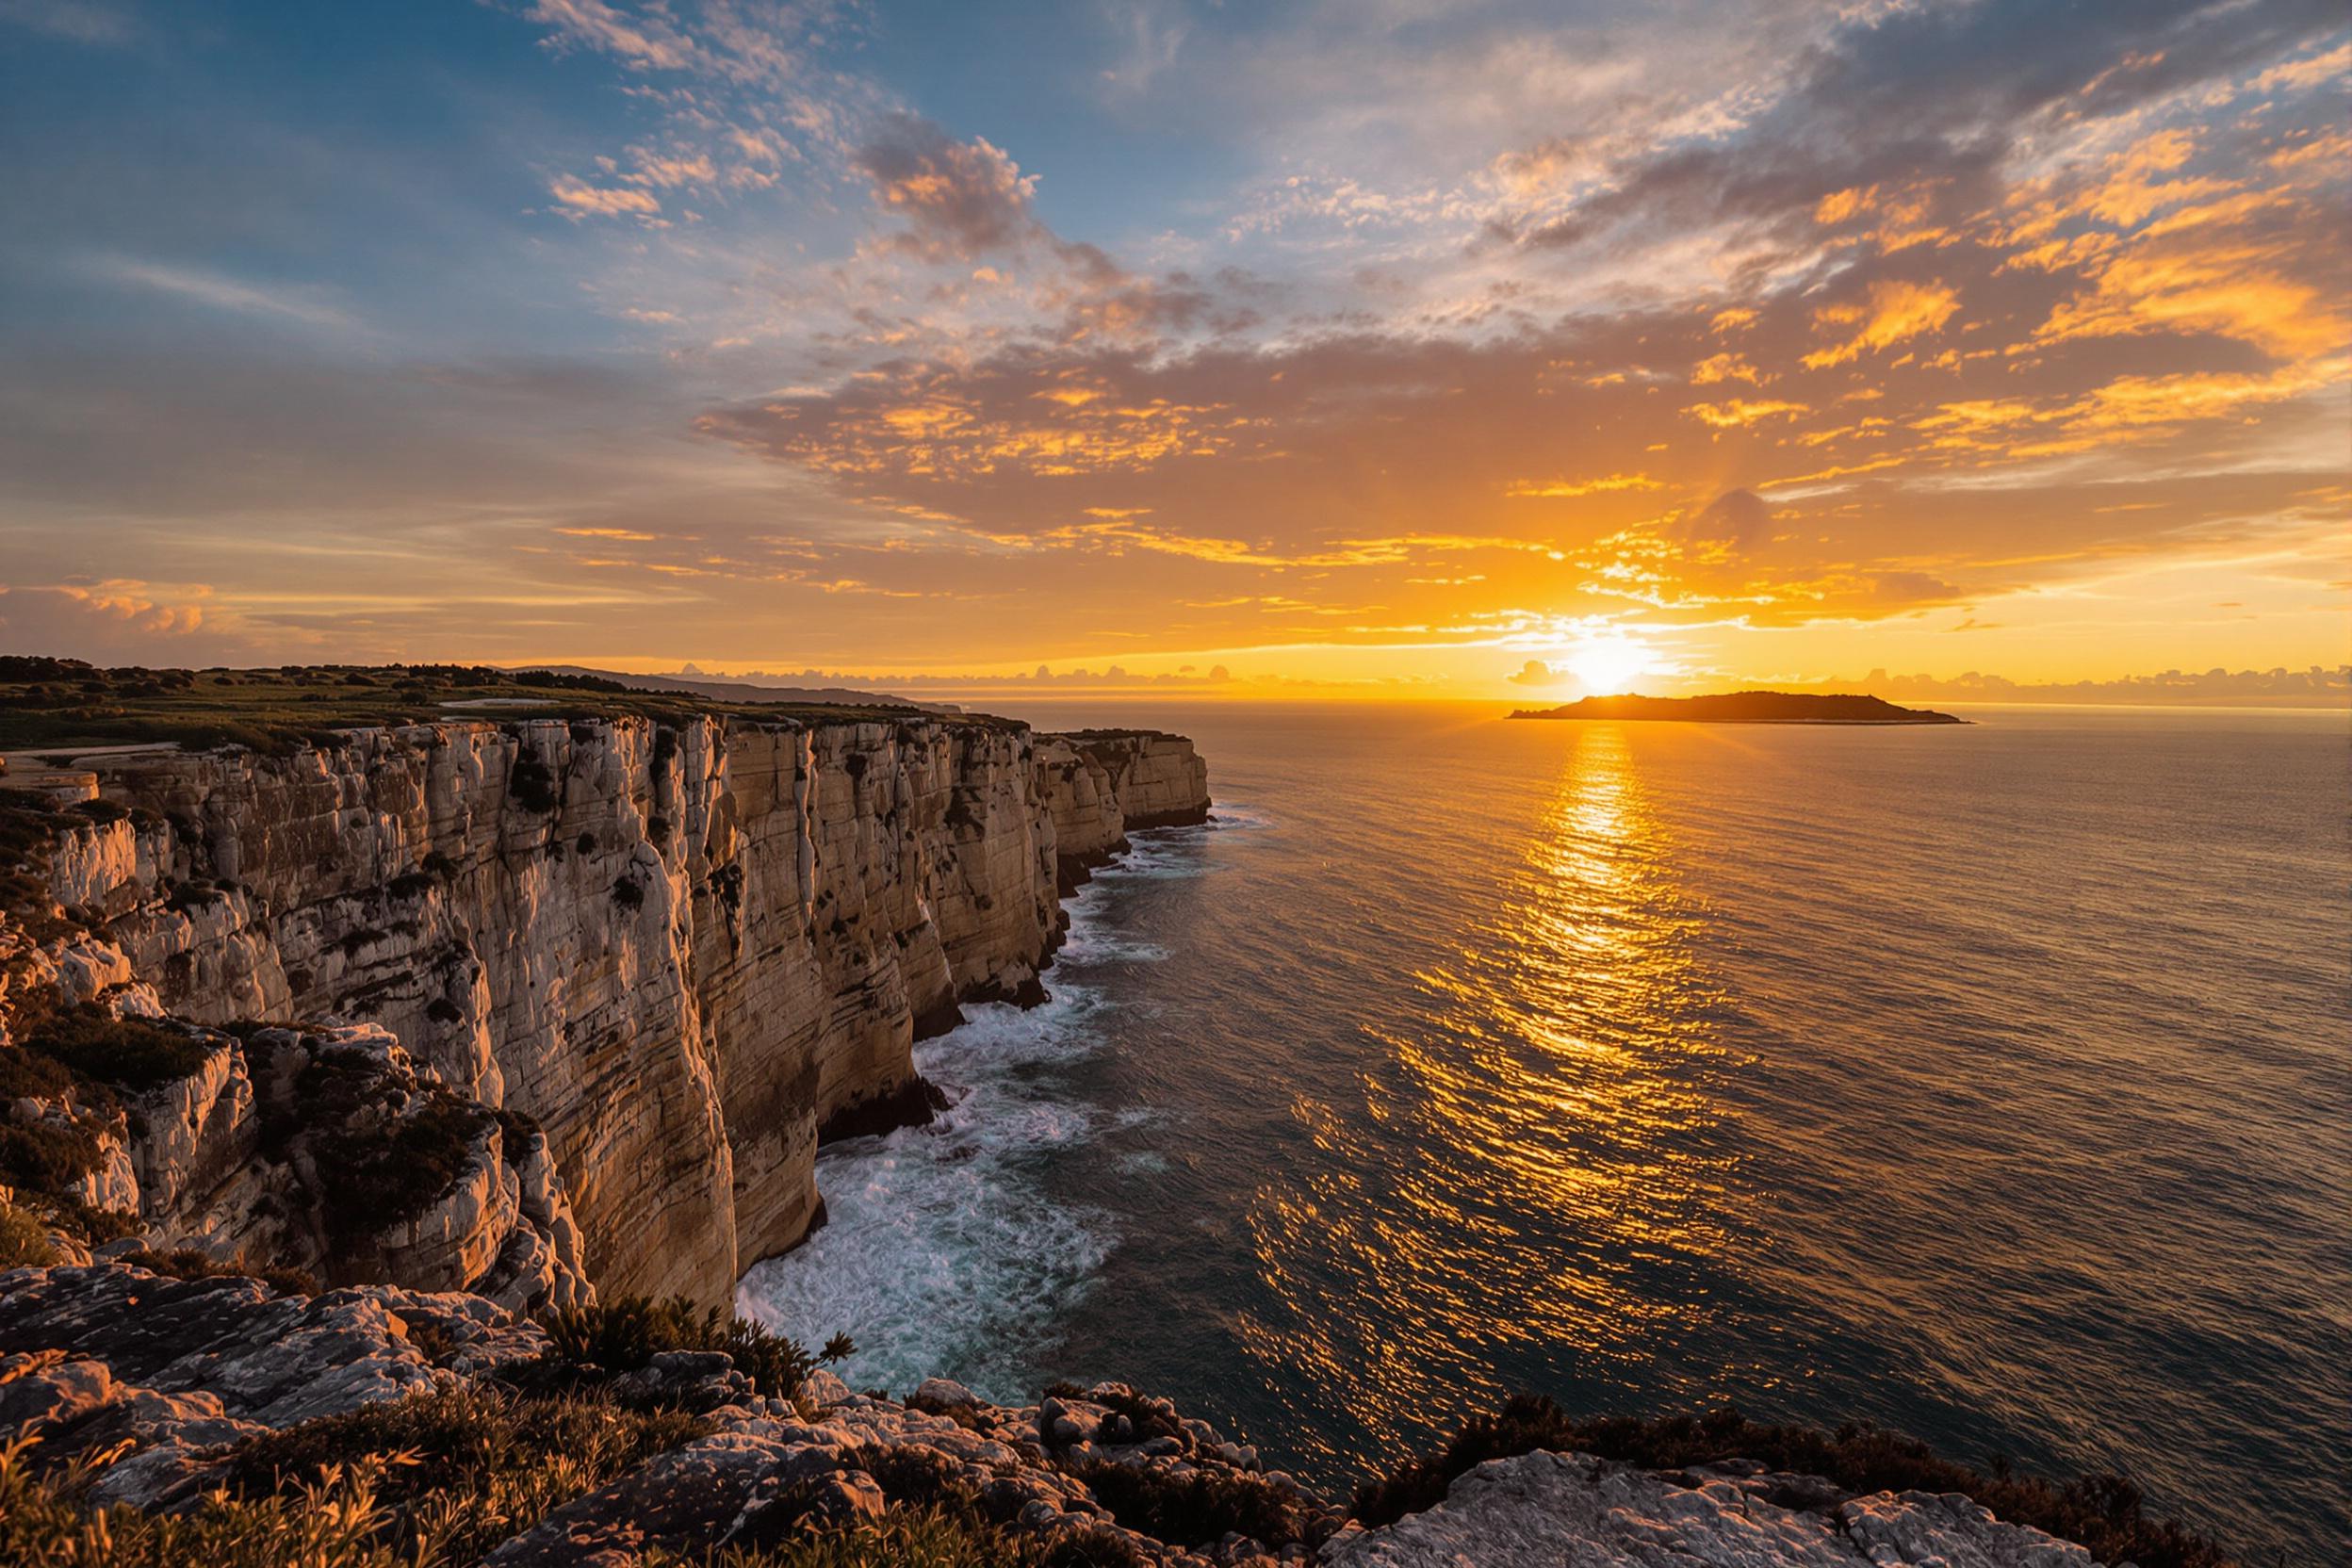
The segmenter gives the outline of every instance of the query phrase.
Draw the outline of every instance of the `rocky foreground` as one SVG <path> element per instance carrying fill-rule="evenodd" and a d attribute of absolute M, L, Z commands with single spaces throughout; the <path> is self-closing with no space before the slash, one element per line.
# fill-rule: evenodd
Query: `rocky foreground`
<path fill-rule="evenodd" d="M 563 1347 L 580 1320 L 543 1326 L 478 1297 L 368 1285 L 302 1296 L 244 1277 L 178 1280 L 116 1262 L 0 1272 L 0 1428 L 35 1438 L 0 1471 L 0 1560 L 165 1562 L 201 1543 L 221 1561 L 531 1565 L 700 1561 L 729 1548 L 759 1563 L 1349 1564 L 1349 1568 L 1542 1564 L 1888 1565 L 2056 1568 L 2093 1561 L 2084 1548 L 2007 1522 L 1961 1494 L 1847 1491 L 1830 1481 L 1734 1461 L 1681 1470 L 1646 1470 L 1582 1453 L 1536 1450 L 1477 1464 L 1434 1506 L 1368 1528 L 1208 1424 L 1117 1383 L 1052 1391 L 1036 1405 L 995 1406 L 941 1379 L 897 1399 L 856 1393 L 821 1368 L 770 1392 L 724 1351 L 659 1350 L 628 1368 L 584 1365 Z M 111 1505 L 112 1559 L 58 1551 L 62 1525 Z"/>

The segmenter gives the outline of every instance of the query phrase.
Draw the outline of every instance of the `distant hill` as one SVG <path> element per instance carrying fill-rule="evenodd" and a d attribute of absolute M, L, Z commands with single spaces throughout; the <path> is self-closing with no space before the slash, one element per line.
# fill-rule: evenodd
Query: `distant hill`
<path fill-rule="evenodd" d="M 724 701 L 765 703 L 770 702 L 854 706 L 903 706 L 939 712 L 960 712 L 960 708 L 953 704 L 919 701 L 896 694 L 873 693 L 836 687 L 811 688 L 723 680 L 701 676 L 640 675 L 584 666 L 533 664 L 528 669 L 547 669 L 558 674 L 585 676 L 616 681 L 636 690 L 691 694 Z"/>
<path fill-rule="evenodd" d="M 1515 710 L 1510 717 L 1527 720 L 1631 720 L 1713 723 L 1843 725 L 1895 725 L 1960 724 L 1968 722 L 1947 713 L 1899 707 L 1867 694 L 1820 694 L 1752 691 L 1681 698 L 1654 697 L 1633 694 L 1588 697 L 1552 709 Z"/>

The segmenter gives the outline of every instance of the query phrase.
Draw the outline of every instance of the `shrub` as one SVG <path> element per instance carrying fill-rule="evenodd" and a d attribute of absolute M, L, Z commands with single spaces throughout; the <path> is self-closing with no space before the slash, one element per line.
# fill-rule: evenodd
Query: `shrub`
<path fill-rule="evenodd" d="M 0 1270 L 24 1266 L 41 1266 L 56 1263 L 57 1255 L 49 1236 L 49 1226 L 37 1215 L 4 1201 L 0 1201 Z"/>
<path fill-rule="evenodd" d="M 342 1244 L 359 1241 L 416 1217 L 449 1191 L 468 1163 L 473 1143 L 492 1121 L 487 1109 L 436 1087 L 423 1095 L 424 1104 L 395 1119 L 382 1119 L 360 1111 L 318 1132 L 315 1152 L 330 1234 Z M 315 1069 L 304 1071 L 303 1081 L 313 1080 Z M 304 1101 L 298 1084 L 297 1103 Z"/>
<path fill-rule="evenodd" d="M 42 1568 L 87 1564 L 114 1568 L 180 1568 L 198 1562 L 208 1568 L 281 1568 L 296 1562 L 314 1568 L 410 1568 L 411 1560 L 372 1540 L 384 1519 L 375 1490 L 387 1466 L 377 1457 L 337 1470 L 288 1494 L 253 1501 L 214 1496 L 186 1514 L 148 1514 L 124 1505 L 91 1511 L 86 1496 L 101 1467 L 99 1461 L 87 1457 L 40 1475 L 29 1461 L 35 1440 L 20 1436 L 0 1444 L 0 1562 Z"/>
<path fill-rule="evenodd" d="M 813 1357 L 796 1340 L 774 1333 L 757 1322 L 727 1315 L 715 1306 L 698 1310 L 683 1296 L 660 1300 L 635 1296 L 616 1298 L 592 1306 L 554 1309 L 538 1319 L 550 1338 L 550 1349 L 536 1376 L 560 1383 L 644 1368 L 658 1354 L 672 1350 L 725 1351 L 762 1396 L 792 1398 L 819 1364 L 843 1360 L 855 1351 L 846 1336 L 837 1336 Z"/>
<path fill-rule="evenodd" d="M 599 1398 L 528 1396 L 477 1385 L 372 1404 L 252 1439 L 234 1450 L 224 1485 L 230 1495 L 253 1502 L 299 1490 L 319 1476 L 344 1472 L 388 1455 L 400 1456 L 378 1480 L 379 1519 L 371 1541 L 405 1553 L 429 1549 L 431 1561 L 469 1562 L 505 1538 L 529 1528 L 547 1513 L 658 1454 L 704 1435 L 709 1424 L 682 1413 L 629 1411 Z"/>
<path fill-rule="evenodd" d="M 501 1130 L 501 1154 L 506 1163 L 511 1166 L 518 1165 L 528 1158 L 532 1141 L 540 1133 L 539 1124 L 528 1115 L 507 1108 L 498 1108 L 492 1112 Z"/>
<path fill-rule="evenodd" d="M 532 751 L 525 750 L 518 753 L 510 773 L 509 791 L 511 797 L 529 809 L 543 813 L 552 813 L 561 804 L 561 792 L 547 764 Z"/>
<path fill-rule="evenodd" d="M 787 1542 L 756 1549 L 732 1549 L 710 1558 L 652 1552 L 641 1559 L 642 1568 L 1148 1568 L 1152 1560 L 1121 1536 L 1103 1531 L 1065 1530 L 1047 1537 L 1017 1533 L 951 1509 L 896 1510 L 881 1520 L 865 1523 L 811 1525 Z"/>
<path fill-rule="evenodd" d="M 1584 1452 L 1650 1469 L 1680 1469 L 1732 1459 L 1756 1460 L 1773 1470 L 1824 1476 L 1850 1493 L 1916 1490 L 1967 1494 L 2001 1518 L 2079 1543 L 2102 1562 L 2134 1561 L 2142 1568 L 2226 1568 L 2232 1560 L 2218 1544 L 2174 1523 L 2145 1518 L 2139 1488 L 2119 1476 L 2088 1476 L 2059 1483 L 1999 1473 L 1989 1477 L 1936 1456 L 1926 1445 L 1898 1433 L 1850 1424 L 1834 1430 L 1753 1424 L 1727 1404 L 1699 1419 L 1571 1418 L 1547 1397 L 1512 1396 L 1495 1414 L 1473 1417 L 1437 1453 L 1413 1460 L 1357 1489 L 1352 1512 L 1368 1527 L 1385 1524 L 1441 1501 L 1452 1480 L 1485 1461 L 1543 1449 Z"/>
<path fill-rule="evenodd" d="M 1309 1522 L 1298 1502 L 1258 1476 L 1199 1468 L 1180 1477 L 1166 1470 L 1126 1465 L 1102 1460 L 1064 1465 L 1064 1471 L 1084 1481 L 1121 1526 L 1171 1544 L 1198 1546 L 1213 1544 L 1233 1531 L 1276 1549 L 1305 1538 Z"/>
<path fill-rule="evenodd" d="M 145 1248 L 118 1256 L 114 1261 L 174 1279 L 192 1280 L 233 1277 L 257 1279 L 282 1295 L 309 1296 L 318 1292 L 318 1281 L 301 1269 L 255 1266 L 241 1260 L 222 1262 L 191 1248 L 159 1251 Z"/>
<path fill-rule="evenodd" d="M 42 1193 L 59 1193 L 99 1166 L 100 1151 L 94 1135 L 79 1123 L 61 1125 L 52 1122 L 0 1125 L 0 1175 L 8 1184 Z"/>
<path fill-rule="evenodd" d="M 24 1050 L 0 1050 L 0 1102 L 22 1098 L 57 1100 L 74 1088 L 74 1075 L 54 1057 Z"/>
<path fill-rule="evenodd" d="M 25 1048 L 57 1060 L 78 1077 L 138 1090 L 184 1078 L 200 1070 L 214 1049 L 201 1039 L 135 1019 L 115 1019 L 94 1004 L 86 1004 L 78 1009 L 54 1015 L 29 1032 Z"/>

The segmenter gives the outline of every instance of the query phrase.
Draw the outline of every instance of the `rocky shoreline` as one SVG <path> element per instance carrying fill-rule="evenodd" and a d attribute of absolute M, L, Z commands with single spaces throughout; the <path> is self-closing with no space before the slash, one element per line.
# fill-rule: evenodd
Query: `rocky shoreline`
<path fill-rule="evenodd" d="M 482 1530 L 476 1496 L 463 1551 L 423 1559 L 535 1568 L 613 1568 L 648 1560 L 697 1561 L 717 1551 L 782 1552 L 827 1540 L 852 1553 L 823 1561 L 1003 1561 L 1249 1568 L 1307 1563 L 1385 1568 L 1573 1563 L 2088 1568 L 2089 1553 L 1952 1494 L 1868 1492 L 1736 1461 L 1663 1471 L 1542 1447 L 1470 1466 L 1435 1505 L 1370 1526 L 1263 1463 L 1257 1449 L 1124 1384 L 1050 1390 L 1034 1404 L 998 1407 L 938 1378 L 899 1397 L 854 1392 L 821 1368 L 767 1394 L 724 1351 L 658 1351 L 629 1369 L 569 1366 L 563 1393 L 551 1393 L 547 1368 L 562 1360 L 551 1330 L 479 1297 L 368 1285 L 305 1297 L 241 1277 L 179 1280 L 106 1262 L 0 1272 L 0 1429 L 25 1436 L 0 1479 L 0 1500 L 113 1510 L 126 1538 L 158 1519 L 227 1531 L 271 1497 L 347 1508 L 349 1485 L 400 1443 L 449 1446 L 400 1485 L 367 1496 L 368 1539 L 403 1551 L 426 1539 L 452 1498 L 470 1442 L 466 1430 L 560 1404 L 568 1419 L 672 1438 L 604 1474 L 585 1470 Z M 978 1556 L 891 1555 L 892 1531 L 946 1531 Z M 290 1462 L 322 1455 L 339 1467 L 327 1483 Z"/>

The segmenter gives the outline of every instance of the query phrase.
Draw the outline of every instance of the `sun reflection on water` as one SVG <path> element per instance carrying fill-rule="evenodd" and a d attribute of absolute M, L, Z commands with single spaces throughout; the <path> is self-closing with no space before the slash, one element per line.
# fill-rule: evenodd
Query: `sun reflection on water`
<path fill-rule="evenodd" d="M 1669 831 L 1645 801 L 1638 759 L 1622 729 L 1597 726 L 1572 736 L 1552 796 L 1529 825 L 1525 850 L 1490 903 L 1492 917 L 1461 933 L 1388 1017 L 1364 1024 L 1364 1117 L 1298 1098 L 1293 1112 L 1330 1153 L 1304 1192 L 1268 1182 L 1250 1217 L 1262 1275 L 1278 1306 L 1239 1325 L 1253 1354 L 1349 1391 L 1349 1407 L 1376 1444 L 1424 1429 L 1432 1411 L 1457 1411 L 1503 1392 L 1492 1369 L 1505 1348 L 1549 1356 L 1566 1378 L 1626 1386 L 1636 1366 L 1665 1357 L 1708 1313 L 1708 1266 L 1729 1251 L 1724 1109 L 1714 1088 L 1727 1064 L 1708 1022 L 1713 997 L 1692 956 L 1699 906 L 1678 880 Z"/>

